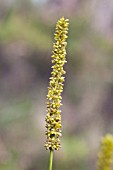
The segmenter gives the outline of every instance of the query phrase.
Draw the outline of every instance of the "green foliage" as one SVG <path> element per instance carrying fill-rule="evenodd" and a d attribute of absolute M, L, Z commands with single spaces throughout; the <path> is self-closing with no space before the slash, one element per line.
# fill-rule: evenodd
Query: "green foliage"
<path fill-rule="evenodd" d="M 9 42 L 13 41 L 24 40 L 31 44 L 34 47 L 38 47 L 40 49 L 46 49 L 50 48 L 51 42 L 51 37 L 45 32 L 44 32 L 38 24 L 38 22 L 34 27 L 34 24 L 31 19 L 30 17 L 27 21 L 27 19 L 22 19 L 21 17 L 15 16 L 13 16 L 9 18 L 7 22 L 1 22 L 0 25 L 0 43 Z"/>
<path fill-rule="evenodd" d="M 69 136 L 65 137 L 65 135 L 62 140 L 64 151 L 64 157 L 66 160 L 69 159 L 67 160 L 71 159 L 76 160 L 74 161 L 84 159 L 88 154 L 89 151 L 88 150 L 87 145 L 84 140 L 85 139 L 83 139 L 79 137 L 72 137 L 74 136 L 70 137 L 72 136 L 68 137 Z"/>
<path fill-rule="evenodd" d="M 19 170 L 18 164 L 17 160 L 18 162 L 18 157 L 16 156 L 18 156 L 16 152 L 13 150 L 9 152 L 10 154 L 9 158 L 7 159 L 8 160 L 2 163 L 0 163 L 0 169 L 3 170 Z"/>
<path fill-rule="evenodd" d="M 25 99 L 26 100 L 24 100 L 20 102 L 8 102 L 10 103 L 5 105 L 8 107 L 4 107 L 2 108 L 1 106 L 0 121 L 0 127 L 7 127 L 12 126 L 13 123 L 13 126 L 16 126 L 18 122 L 19 124 L 21 121 L 21 123 L 29 117 L 29 110 L 31 106 L 31 102 Z"/>

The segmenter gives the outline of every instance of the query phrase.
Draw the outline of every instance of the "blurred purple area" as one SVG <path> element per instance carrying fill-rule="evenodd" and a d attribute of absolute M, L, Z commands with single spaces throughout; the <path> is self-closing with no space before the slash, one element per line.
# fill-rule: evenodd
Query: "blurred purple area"
<path fill-rule="evenodd" d="M 106 133 L 112 133 L 113 129 L 113 43 L 113 0 L 95 0 L 42 0 L 0 0 L 0 170 L 43 170 L 48 168 L 49 153 L 43 146 L 45 142 L 45 127 L 46 105 L 46 99 L 47 89 L 49 82 L 49 78 L 51 70 L 51 58 L 53 41 L 54 37 L 55 25 L 58 19 L 63 16 L 70 19 L 67 50 L 67 63 L 65 67 L 66 73 L 66 78 L 63 95 L 62 118 L 62 131 L 63 135 L 61 139 L 62 149 L 54 154 L 54 169 L 71 170 L 95 169 L 100 139 Z"/>

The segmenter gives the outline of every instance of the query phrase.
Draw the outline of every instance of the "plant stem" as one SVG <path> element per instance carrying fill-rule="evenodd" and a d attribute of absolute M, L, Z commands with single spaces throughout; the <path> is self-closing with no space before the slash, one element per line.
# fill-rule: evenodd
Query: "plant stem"
<path fill-rule="evenodd" d="M 49 170 L 52 170 L 53 158 L 53 150 L 50 150 L 50 155 L 49 166 Z"/>

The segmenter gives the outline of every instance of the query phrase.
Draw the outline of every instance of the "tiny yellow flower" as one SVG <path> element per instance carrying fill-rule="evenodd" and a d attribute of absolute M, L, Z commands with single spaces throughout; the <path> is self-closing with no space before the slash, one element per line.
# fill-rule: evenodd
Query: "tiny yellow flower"
<path fill-rule="evenodd" d="M 108 134 L 103 138 L 102 138 L 101 142 L 100 151 L 98 156 L 98 160 L 97 165 L 99 170 L 111 170 L 111 165 L 113 162 L 113 136 L 109 134 Z"/>
<path fill-rule="evenodd" d="M 66 59 L 66 48 L 67 42 L 66 42 L 68 30 L 68 19 L 66 19 L 63 17 L 57 22 L 56 26 L 56 30 L 54 40 L 55 38 L 55 42 L 53 45 L 53 49 L 51 59 L 52 57 L 52 62 L 53 66 L 51 67 L 52 69 L 49 85 L 48 89 L 47 100 L 47 113 L 45 121 L 46 121 L 46 132 L 47 140 L 45 145 L 46 149 L 55 150 L 53 149 L 58 150 L 60 147 L 60 142 L 59 138 L 61 135 L 61 112 L 60 108 L 62 104 L 61 103 L 61 98 L 62 100 L 61 94 L 63 91 L 63 85 L 65 78 L 62 76 L 66 73 L 63 68 L 64 64 L 67 62 Z"/>

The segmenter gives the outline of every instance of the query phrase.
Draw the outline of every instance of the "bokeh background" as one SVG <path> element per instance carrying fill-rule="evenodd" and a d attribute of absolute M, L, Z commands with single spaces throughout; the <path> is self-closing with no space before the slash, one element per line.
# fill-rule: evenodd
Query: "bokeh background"
<path fill-rule="evenodd" d="M 63 16 L 70 19 L 69 34 L 67 50 L 67 63 L 65 68 L 67 72 L 65 85 L 63 94 L 62 121 L 63 128 L 62 129 L 63 137 L 61 138 L 62 148 L 54 153 L 54 169 L 57 170 L 83 170 L 96 169 L 97 154 L 99 149 L 99 143 L 101 138 L 104 134 L 113 132 L 113 0 L 25 0 L 0 0 L 0 170 L 44 170 L 48 169 L 49 152 L 43 147 L 46 139 L 45 134 L 46 98 L 48 83 L 51 70 L 51 58 L 53 39 L 56 21 Z"/>

